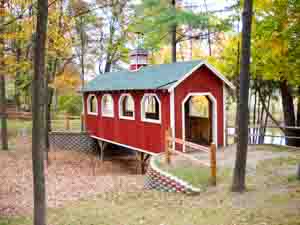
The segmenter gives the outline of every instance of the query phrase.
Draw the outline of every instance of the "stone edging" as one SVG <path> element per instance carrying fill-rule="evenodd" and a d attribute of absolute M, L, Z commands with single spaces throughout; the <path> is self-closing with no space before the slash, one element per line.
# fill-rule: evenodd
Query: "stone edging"
<path fill-rule="evenodd" d="M 173 192 L 179 192 L 189 194 L 196 194 L 200 193 L 201 190 L 182 180 L 162 170 L 155 164 L 155 160 L 163 154 L 158 154 L 158 155 L 151 157 L 145 180 L 145 188 L 148 189 L 155 189 L 160 191 Z"/>

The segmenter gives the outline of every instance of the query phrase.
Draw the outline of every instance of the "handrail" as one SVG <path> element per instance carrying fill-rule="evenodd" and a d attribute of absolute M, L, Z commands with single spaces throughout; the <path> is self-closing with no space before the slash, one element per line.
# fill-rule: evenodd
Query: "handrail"
<path fill-rule="evenodd" d="M 209 148 L 202 145 L 201 145 L 187 141 L 181 140 L 183 139 L 168 137 L 168 140 L 174 143 L 180 144 L 186 146 L 193 148 L 197 150 L 199 150 L 203 151 L 207 153 L 209 153 Z"/>
<path fill-rule="evenodd" d="M 178 138 L 173 138 L 171 134 L 172 133 L 170 128 L 168 128 L 165 133 L 165 159 L 167 164 L 170 164 L 171 160 L 171 153 L 174 152 L 199 163 L 200 162 L 202 164 L 211 168 L 211 181 L 212 185 L 216 185 L 216 175 L 217 171 L 216 160 L 216 146 L 213 142 L 209 148 L 201 145 L 186 141 L 183 140 Z M 203 162 L 199 159 L 187 154 L 172 148 L 174 143 L 180 144 L 184 146 L 188 146 L 198 150 L 204 151 L 206 153 L 210 155 L 210 163 Z"/>
<path fill-rule="evenodd" d="M 300 129 L 300 126 L 276 126 L 273 125 L 265 127 L 268 128 L 275 128 L 290 129 Z M 264 127 L 258 126 L 249 125 L 248 128 L 255 129 L 262 128 Z M 235 126 L 227 126 L 227 130 L 228 128 L 232 128 L 237 129 L 237 127 Z"/>

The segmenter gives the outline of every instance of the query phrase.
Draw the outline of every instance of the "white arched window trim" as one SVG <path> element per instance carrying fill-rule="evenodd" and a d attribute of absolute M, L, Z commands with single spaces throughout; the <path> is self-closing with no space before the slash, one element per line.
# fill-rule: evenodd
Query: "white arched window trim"
<path fill-rule="evenodd" d="M 131 94 L 125 93 L 127 94 L 121 94 L 121 97 L 120 95 L 118 103 L 119 109 L 119 118 L 121 119 L 134 120 L 135 118 L 135 104 L 134 99 Z M 133 111 L 133 115 L 132 117 L 128 116 L 124 116 L 123 113 L 124 115 L 123 108 L 123 104 L 122 106 L 123 100 L 126 98 L 124 97 L 128 97 L 132 99 L 133 101 L 134 107 Z"/>
<path fill-rule="evenodd" d="M 141 119 L 143 122 L 147 122 L 160 124 L 161 122 L 161 102 L 158 96 L 156 95 L 158 94 L 150 93 L 145 93 L 141 101 Z M 155 97 L 158 102 L 159 106 L 159 118 L 158 120 L 146 118 L 145 113 L 145 106 L 144 102 L 146 98 L 147 97 L 151 97 L 149 96 Z"/>
<path fill-rule="evenodd" d="M 98 100 L 96 95 L 94 94 L 89 94 L 87 100 L 87 113 L 90 115 L 98 115 Z M 92 111 L 90 106 L 91 106 L 90 102 L 92 97 L 95 97 L 96 103 L 96 112 L 94 112 Z"/>
<path fill-rule="evenodd" d="M 101 99 L 101 115 L 104 117 L 109 117 L 113 118 L 114 116 L 114 100 L 111 94 L 104 94 Z M 112 103 L 112 112 L 110 113 L 108 113 L 104 111 L 104 99 L 107 95 L 110 99 L 111 97 Z"/>
<path fill-rule="evenodd" d="M 211 100 L 212 104 L 212 123 L 213 129 L 212 133 L 213 137 L 213 143 L 217 145 L 215 146 L 218 146 L 218 141 L 217 143 L 218 135 L 218 125 L 217 119 L 218 121 L 217 106 L 217 101 L 215 97 L 209 92 L 191 92 L 183 99 L 181 108 L 182 112 L 182 138 L 184 142 L 186 140 L 185 121 L 185 104 L 191 96 L 205 96 L 209 98 Z M 183 150 L 185 153 L 185 145 L 183 145 Z"/>

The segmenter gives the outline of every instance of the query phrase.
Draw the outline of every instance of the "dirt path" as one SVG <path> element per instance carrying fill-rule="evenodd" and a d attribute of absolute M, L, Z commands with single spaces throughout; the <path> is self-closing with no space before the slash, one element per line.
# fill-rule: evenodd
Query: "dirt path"
<path fill-rule="evenodd" d="M 247 164 L 247 170 L 251 171 L 255 171 L 256 168 L 259 162 L 266 160 L 278 158 L 287 158 L 293 154 L 290 152 L 282 152 L 278 151 L 281 147 L 280 146 L 270 145 L 264 145 L 258 146 L 250 145 L 248 149 Z M 233 168 L 234 166 L 236 151 L 236 145 L 232 145 L 225 148 L 222 148 L 217 151 L 217 162 L 218 166 L 229 168 Z M 205 162 L 209 163 L 209 155 L 205 153 L 201 152 L 193 152 L 189 154 L 192 155 L 198 159 L 204 160 Z M 274 155 L 274 151 L 277 151 L 275 154 Z"/>
<path fill-rule="evenodd" d="M 123 156 L 119 157 L 115 156 L 110 160 L 106 160 L 103 164 L 95 157 L 95 155 L 77 152 L 56 151 L 50 153 L 50 164 L 46 170 L 47 204 L 50 207 L 61 207 L 67 202 L 97 195 L 99 193 L 115 191 L 131 191 L 143 188 L 143 176 L 137 174 L 136 162 L 134 156 Z M 31 158 L 30 143 L 24 139 L 17 141 L 16 149 L 6 152 L 0 151 L 0 179 L 1 183 L 0 188 L 0 216 L 16 215 L 31 214 L 33 205 L 32 194 L 33 190 L 32 185 L 32 165 Z"/>

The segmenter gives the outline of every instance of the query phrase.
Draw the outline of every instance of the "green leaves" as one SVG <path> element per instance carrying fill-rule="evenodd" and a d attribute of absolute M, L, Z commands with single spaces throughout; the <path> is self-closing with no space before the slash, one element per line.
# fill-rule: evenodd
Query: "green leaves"
<path fill-rule="evenodd" d="M 256 8 L 257 17 L 256 15 L 254 34 L 253 37 L 254 42 L 253 51 L 253 58 L 256 65 L 254 73 L 264 79 L 271 80 L 287 80 L 290 84 L 299 85 L 299 63 L 296 56 L 300 54 L 299 41 L 295 41 L 295 38 L 300 30 L 295 21 L 299 21 L 300 17 L 299 2 L 292 0 L 280 0 L 272 1 L 264 0 L 269 6 L 269 8 Z"/>
<path fill-rule="evenodd" d="M 149 49 L 156 50 L 169 43 L 169 33 L 172 26 L 176 25 L 179 34 L 180 32 L 183 36 L 187 35 L 182 30 L 187 27 L 194 29 L 202 30 L 206 31 L 209 27 L 212 32 L 216 32 L 228 30 L 229 26 L 228 20 L 223 20 L 212 14 L 204 12 L 195 13 L 189 10 L 184 9 L 179 7 L 175 8 L 171 5 L 170 1 L 162 0 L 164 1 L 154 0 L 143 0 L 141 5 L 136 6 L 135 13 L 136 14 L 134 19 L 130 25 L 130 31 L 144 34 L 144 47 Z M 179 43 L 183 38 L 178 38 Z"/>

